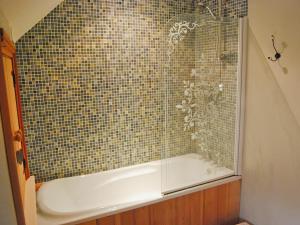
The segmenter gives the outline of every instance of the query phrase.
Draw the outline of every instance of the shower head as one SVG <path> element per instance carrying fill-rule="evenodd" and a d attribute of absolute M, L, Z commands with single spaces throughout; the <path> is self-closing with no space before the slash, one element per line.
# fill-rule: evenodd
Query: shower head
<path fill-rule="evenodd" d="M 217 18 L 210 8 L 211 7 L 209 7 L 205 4 L 203 2 L 199 2 L 198 5 L 206 9 L 212 17 L 216 20 L 217 20 Z"/>

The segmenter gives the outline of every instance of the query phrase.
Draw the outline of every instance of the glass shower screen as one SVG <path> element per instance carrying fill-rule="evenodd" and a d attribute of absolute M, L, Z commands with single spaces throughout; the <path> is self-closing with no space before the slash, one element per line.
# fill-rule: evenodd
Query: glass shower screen
<path fill-rule="evenodd" d="M 237 133 L 240 96 L 239 77 L 239 20 L 231 18 L 220 20 L 207 16 L 192 14 L 185 14 L 170 20 L 166 27 L 166 59 L 164 71 L 166 91 L 165 96 L 165 147 L 162 153 L 162 192 L 167 193 L 230 176 L 235 175 L 237 159 L 236 154 Z"/>

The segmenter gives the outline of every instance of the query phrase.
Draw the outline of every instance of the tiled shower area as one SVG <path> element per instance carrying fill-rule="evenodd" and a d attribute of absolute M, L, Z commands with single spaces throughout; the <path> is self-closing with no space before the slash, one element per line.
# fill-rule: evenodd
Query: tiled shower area
<path fill-rule="evenodd" d="M 175 1 L 171 0 L 65 0 L 22 37 L 16 44 L 20 79 L 23 115 L 31 173 L 41 182 L 59 178 L 87 174 L 140 164 L 163 159 L 167 162 L 165 169 L 171 174 L 167 159 L 182 156 L 195 157 L 223 168 L 233 171 L 235 166 L 236 134 L 238 129 L 237 116 L 239 104 L 238 68 L 239 56 L 239 18 L 247 16 L 247 0 L 194 1 L 190 0 Z M 198 3 L 209 6 L 210 11 Z"/>

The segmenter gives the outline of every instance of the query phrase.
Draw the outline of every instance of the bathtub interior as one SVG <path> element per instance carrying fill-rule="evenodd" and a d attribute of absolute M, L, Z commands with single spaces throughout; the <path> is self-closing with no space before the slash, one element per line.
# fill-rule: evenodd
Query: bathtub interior
<path fill-rule="evenodd" d="M 116 209 L 128 204 L 151 200 L 161 197 L 160 180 L 160 165 L 158 162 L 154 162 L 128 167 L 92 174 L 81 176 L 58 179 L 45 183 L 39 191 L 37 197 L 38 207 L 44 212 L 54 215 L 69 215 L 103 209 Z"/>
<path fill-rule="evenodd" d="M 214 163 L 203 158 L 199 155 L 195 154 L 188 154 L 170 158 L 167 160 L 160 160 L 98 173 L 81 176 L 58 179 L 45 183 L 37 193 L 37 201 L 39 210 L 45 214 L 55 216 L 69 216 L 98 211 L 111 211 L 163 198 L 161 177 L 162 171 L 162 164 L 166 163 L 172 173 L 167 175 L 170 179 L 167 189 L 173 191 L 182 189 L 182 186 L 186 186 L 203 183 L 227 176 L 233 175 L 233 171 L 223 167 L 219 167 Z"/>
<path fill-rule="evenodd" d="M 188 154 L 162 160 L 162 169 L 161 173 L 162 183 L 162 193 L 165 194 L 171 193 L 180 190 L 209 182 L 234 175 L 234 170 L 229 169 L 225 167 L 217 165 L 214 161 L 206 159 L 200 155 L 193 153 Z"/>

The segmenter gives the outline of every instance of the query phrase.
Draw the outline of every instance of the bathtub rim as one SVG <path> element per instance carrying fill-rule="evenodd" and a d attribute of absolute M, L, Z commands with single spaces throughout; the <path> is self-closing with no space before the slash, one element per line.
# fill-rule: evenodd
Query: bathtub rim
<path fill-rule="evenodd" d="M 52 224 L 60 225 L 73 225 L 91 221 L 99 219 L 108 216 L 120 213 L 139 208 L 164 201 L 175 198 L 185 195 L 215 187 L 221 185 L 242 179 L 242 177 L 238 175 L 234 175 L 229 177 L 228 177 L 214 181 L 192 187 L 178 191 L 163 195 L 162 197 L 146 202 L 139 203 L 121 208 L 113 210 L 109 210 L 104 212 L 97 212 L 81 214 L 81 215 L 61 217 L 50 216 L 45 214 L 38 209 L 38 225 L 54 225 Z"/>

